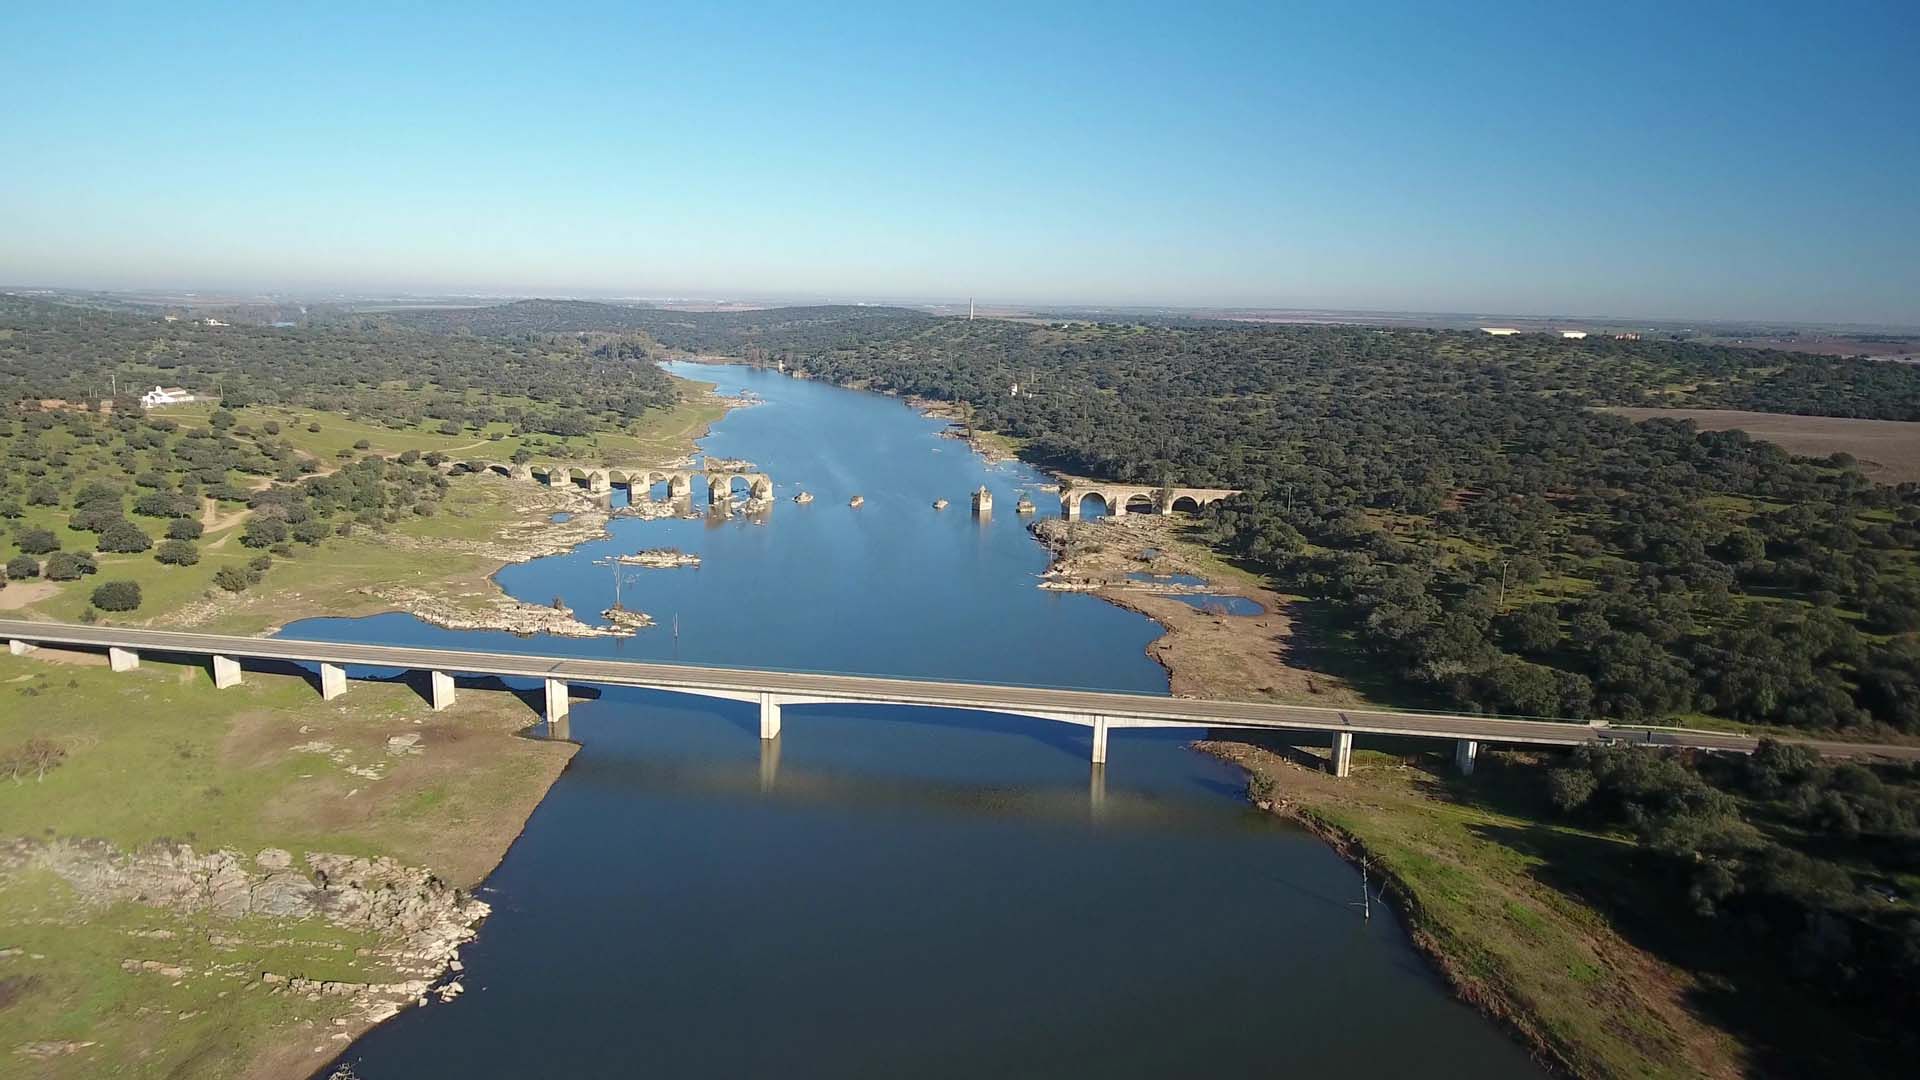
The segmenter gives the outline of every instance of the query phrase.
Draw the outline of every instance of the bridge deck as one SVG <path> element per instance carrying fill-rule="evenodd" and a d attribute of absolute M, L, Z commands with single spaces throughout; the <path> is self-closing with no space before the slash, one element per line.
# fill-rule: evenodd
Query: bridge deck
<path fill-rule="evenodd" d="M 1742 735 L 1678 729 L 1607 727 L 1575 722 L 1323 707 L 881 677 L 754 670 L 444 649 L 336 643 L 0 619 L 0 636 L 36 644 L 129 649 L 165 653 L 463 673 L 657 689 L 720 696 L 775 695 L 785 703 L 856 702 L 933 706 L 1024 714 L 1082 723 L 1104 716 L 1108 726 L 1178 726 L 1410 736 L 1533 745 L 1574 745 L 1609 740 L 1741 752 L 1751 751 L 1758 740 Z M 1822 753 L 1920 759 L 1920 747 L 1803 740 Z"/>

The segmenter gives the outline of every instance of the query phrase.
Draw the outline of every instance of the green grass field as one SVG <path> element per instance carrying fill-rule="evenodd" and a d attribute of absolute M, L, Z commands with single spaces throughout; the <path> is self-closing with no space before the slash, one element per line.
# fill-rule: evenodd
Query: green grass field
<path fill-rule="evenodd" d="M 0 780 L 0 816 L 10 837 L 101 839 L 124 851 L 157 842 L 187 843 L 202 853 L 226 847 L 247 856 L 265 847 L 392 857 L 470 887 L 497 861 L 572 749 L 512 736 L 535 716 L 515 695 L 464 688 L 453 710 L 435 715 L 408 685 L 355 682 L 344 698 L 324 703 L 304 676 L 249 671 L 240 687 L 216 691 L 202 667 L 152 662 L 124 675 L 44 649 L 25 657 L 0 656 L 0 752 L 37 736 L 57 741 L 67 758 L 42 779 Z M 0 1047 L 9 1077 L 262 1075 L 258 1061 L 277 1047 L 309 1069 L 342 1046 L 333 1020 L 347 1009 L 337 998 L 314 1002 L 254 985 L 260 972 L 357 982 L 388 982 L 404 977 L 379 957 L 356 952 L 393 947 L 375 935 L 308 921 L 182 913 L 130 902 L 89 903 L 49 870 L 0 868 L 0 951 L 0 1006 Z M 401 732 L 420 735 L 423 753 L 396 758 L 386 752 L 386 739 Z M 186 969 L 181 977 L 121 969 L 123 960 L 149 960 Z M 70 1046 L 38 1056 L 17 1047 Z"/>

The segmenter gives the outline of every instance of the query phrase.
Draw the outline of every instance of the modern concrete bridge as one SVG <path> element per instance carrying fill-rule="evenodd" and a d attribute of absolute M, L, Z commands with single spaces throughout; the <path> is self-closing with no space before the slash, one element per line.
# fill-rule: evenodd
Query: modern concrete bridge
<path fill-rule="evenodd" d="M 1355 735 L 1396 736 L 1452 742 L 1456 764 L 1469 773 L 1480 744 L 1556 746 L 1617 742 L 1747 753 L 1758 744 L 1752 737 L 1682 729 L 1620 728 L 1570 722 L 1175 698 L 1163 696 L 859 676 L 748 670 L 628 661 L 293 640 L 8 620 L 0 620 L 0 633 L 16 656 L 43 645 L 105 651 L 115 672 L 135 669 L 142 653 L 208 658 L 216 688 L 240 684 L 248 661 L 318 664 L 321 694 L 330 700 L 348 691 L 347 665 L 430 672 L 430 704 L 436 711 L 454 703 L 456 673 L 539 680 L 544 688 L 544 715 L 551 725 L 567 718 L 572 684 L 630 686 L 756 704 L 763 740 L 780 736 L 783 707 L 829 703 L 871 703 L 974 710 L 1028 716 L 1091 728 L 1093 764 L 1105 764 L 1109 731 L 1124 728 L 1203 728 L 1317 734 L 1330 740 L 1332 772 L 1346 776 Z M 1920 747 L 1801 740 L 1824 755 L 1920 759 Z"/>
<path fill-rule="evenodd" d="M 1204 506 L 1239 493 L 1238 489 L 1221 489 L 1110 484 L 1070 479 L 1063 482 L 1061 492 L 1061 516 L 1068 520 L 1080 520 L 1084 500 L 1097 497 L 1109 517 L 1123 517 L 1131 513 L 1170 515 L 1178 511 L 1197 512 Z"/>
<path fill-rule="evenodd" d="M 515 479 L 543 480 L 553 487 L 573 482 L 596 494 L 608 493 L 613 486 L 625 486 L 645 491 L 657 483 L 667 483 L 669 500 L 690 498 L 695 482 L 705 483 L 710 502 L 718 502 L 731 498 L 737 485 L 744 485 L 750 498 L 771 499 L 774 487 L 772 479 L 764 473 L 715 468 L 618 467 L 568 463 L 518 463 L 471 459 L 460 463 L 477 472 L 492 472 Z"/>

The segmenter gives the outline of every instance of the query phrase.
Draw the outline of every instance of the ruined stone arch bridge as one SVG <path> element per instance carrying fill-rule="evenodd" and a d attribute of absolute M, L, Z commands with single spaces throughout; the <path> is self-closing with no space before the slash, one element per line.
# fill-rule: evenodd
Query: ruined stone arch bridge
<path fill-rule="evenodd" d="M 1086 499 L 1097 499 L 1108 517 L 1121 517 L 1131 514 L 1171 515 L 1177 512 L 1197 513 L 1205 506 L 1240 493 L 1238 489 L 1223 489 L 1112 483 L 1064 476 L 1061 480 L 1061 515 L 1068 520 L 1079 520 Z"/>
<path fill-rule="evenodd" d="M 545 482 L 551 486 L 575 485 L 593 494 L 609 493 L 615 485 L 643 491 L 663 482 L 667 484 L 669 500 L 690 499 L 696 483 L 704 483 L 711 503 L 731 499 L 737 489 L 744 489 L 750 499 L 772 499 L 775 482 L 765 473 L 719 468 L 624 467 L 561 462 L 516 464 L 508 462 L 471 460 L 463 462 L 472 471 L 486 471 L 516 479 Z"/>

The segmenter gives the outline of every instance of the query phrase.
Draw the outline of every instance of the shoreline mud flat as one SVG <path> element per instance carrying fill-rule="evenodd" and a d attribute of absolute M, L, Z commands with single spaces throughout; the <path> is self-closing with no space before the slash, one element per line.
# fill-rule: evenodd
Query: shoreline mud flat
<path fill-rule="evenodd" d="M 1078 523 L 1052 517 L 1033 522 L 1028 529 L 1050 554 L 1050 564 L 1037 586 L 1048 590 L 1085 592 L 1156 621 L 1164 632 L 1147 646 L 1147 653 L 1168 672 L 1170 693 L 1178 697 L 1226 698 L 1334 705 L 1361 704 L 1361 697 L 1340 678 L 1296 662 L 1306 650 L 1294 616 L 1296 601 L 1263 586 L 1223 576 L 1203 547 L 1181 535 L 1183 526 L 1174 518 L 1140 515 Z M 1188 602 L 1199 597 L 1241 598 L 1258 606 L 1259 612 L 1244 615 L 1206 610 Z M 1199 580 L 1203 584 L 1133 579 L 1130 573 Z"/>

